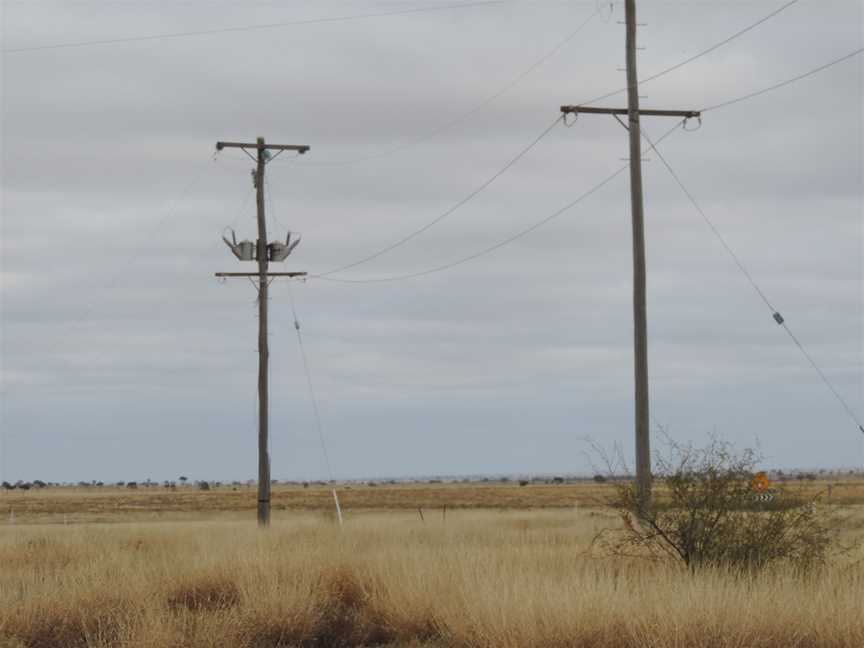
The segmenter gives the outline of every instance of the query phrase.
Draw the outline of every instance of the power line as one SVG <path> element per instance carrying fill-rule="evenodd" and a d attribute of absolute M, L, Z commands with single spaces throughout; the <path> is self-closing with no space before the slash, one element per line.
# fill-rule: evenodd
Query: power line
<path fill-rule="evenodd" d="M 484 1 L 468 2 L 438 6 L 396 10 L 392 11 L 290 21 L 204 30 L 188 31 L 85 41 L 4 49 L 0 50 L 4 54 L 56 49 L 75 48 L 96 45 L 107 45 L 166 39 L 172 39 L 257 30 L 273 29 L 285 27 L 351 21 L 428 12 L 433 12 L 493 5 L 505 4 L 513 0 L 482 0 Z"/>
<path fill-rule="evenodd" d="M 404 244 L 432 227 L 469 201 L 492 183 L 533 147 L 557 124 L 557 120 L 504 167 L 474 191 L 437 217 L 417 230 L 368 256 L 332 270 L 312 276 L 319 278 L 327 277 L 368 262 Z M 653 80 L 680 68 L 736 39 L 772 18 L 798 2 L 800 0 L 792 0 L 766 16 L 706 49 L 674 65 L 643 80 L 640 84 Z M 412 142 L 420 141 L 452 126 L 475 112 L 505 92 L 555 53 L 581 31 L 599 11 L 599 5 L 592 14 L 575 31 L 503 89 L 467 113 L 430 134 Z M 587 105 L 627 90 L 623 88 L 579 105 Z M 370 156 L 353 161 L 372 159 L 377 156 Z M 391 149 L 387 154 L 400 150 L 399 146 L 397 149 Z M 411 144 L 406 144 L 401 147 L 406 148 Z"/>
<path fill-rule="evenodd" d="M 340 162 L 328 163 L 312 163 L 313 166 L 346 166 L 390 155 L 403 150 L 445 131 L 468 118 L 501 96 L 553 56 L 576 36 L 596 16 L 601 12 L 599 2 L 593 13 L 575 30 L 513 80 L 501 89 L 466 112 L 435 130 L 383 152 Z M 801 0 L 792 0 L 760 19 L 708 48 L 640 81 L 640 86 L 674 71 L 710 53 L 729 43 L 759 26 Z M 625 87 L 578 104 L 589 105 L 626 91 Z"/>
<path fill-rule="evenodd" d="M 575 199 L 539 221 L 509 237 L 497 243 L 470 255 L 463 257 L 452 262 L 417 272 L 400 275 L 366 279 L 344 279 L 328 277 L 321 275 L 310 275 L 309 277 L 334 282 L 358 284 L 392 282 L 416 278 L 447 270 L 491 253 L 520 239 L 550 222 L 599 190 L 628 168 L 628 165 L 624 165 Z M 684 122 L 679 122 L 668 131 L 659 139 L 658 143 L 670 136 Z"/>
<path fill-rule="evenodd" d="M 354 262 L 341 266 L 332 270 L 311 276 L 317 278 L 323 278 L 360 265 L 376 258 L 404 244 L 429 229 L 449 216 L 466 204 L 488 187 L 514 165 L 562 121 L 563 117 L 559 116 L 525 147 L 518 152 L 513 158 L 475 189 L 439 215 L 416 230 L 371 254 Z"/>
<path fill-rule="evenodd" d="M 694 55 L 655 74 L 649 76 L 639 81 L 639 86 L 661 77 L 678 69 L 714 51 L 738 38 L 779 14 L 798 2 L 800 0 L 792 0 L 784 5 L 755 22 L 733 34 L 721 41 Z M 608 93 L 585 102 L 578 104 L 585 106 L 619 94 L 627 90 L 626 87 Z"/>
<path fill-rule="evenodd" d="M 556 54 L 578 35 L 600 12 L 598 7 L 574 30 L 552 48 L 500 89 L 484 99 L 465 112 L 427 133 L 413 138 L 409 141 L 394 146 L 381 152 L 348 160 L 332 162 L 310 163 L 314 166 L 348 166 L 359 163 L 388 156 L 400 152 L 440 134 L 463 122 L 485 108 L 514 87 Z"/>
<path fill-rule="evenodd" d="M 764 94 L 809 77 L 856 56 L 864 52 L 864 48 L 860 48 L 852 52 L 813 69 L 781 82 L 755 92 L 702 109 L 701 112 L 706 112 L 729 106 Z"/>
<path fill-rule="evenodd" d="M 583 200 L 609 182 L 628 167 L 622 167 L 580 197 L 544 219 L 508 238 L 494 245 L 455 261 L 422 271 L 401 275 L 368 279 L 337 279 L 329 276 L 377 257 L 422 233 L 467 202 L 481 191 L 511 166 L 523 155 L 535 145 L 557 124 L 558 119 L 504 168 L 478 189 L 455 206 L 420 229 L 368 257 L 334 270 L 309 276 L 335 282 L 348 283 L 371 283 L 390 282 L 415 278 L 447 270 L 490 253 L 513 242 L 544 225 Z M 753 93 L 704 109 L 700 112 L 718 109 L 766 93 L 810 76 L 864 52 L 864 47 L 853 52 L 793 78 Z M 761 298 L 772 311 L 778 314 L 767 297 L 723 238 L 706 216 L 707 222 Z M 794 0 L 753 25 L 700 54 L 713 50 L 770 18 L 799 0 Z M 677 125 L 658 140 L 658 144 L 668 137 L 677 127 Z M 676 69 L 698 57 L 698 55 L 667 70 Z M 664 71 L 649 78 L 656 78 L 668 71 Z M 649 140 L 649 144 L 656 150 L 654 143 Z M 681 184 L 681 188 L 690 195 Z M 663 159 L 658 150 L 658 155 Z"/>
<path fill-rule="evenodd" d="M 347 283 L 374 283 L 395 281 L 414 278 L 446 270 L 489 253 L 512 242 L 538 228 L 567 210 L 611 180 L 627 167 L 621 168 L 592 189 L 558 211 L 527 229 L 491 247 L 453 262 L 415 273 L 370 279 L 336 279 L 326 276 L 340 271 L 336 270 L 318 275 L 310 275 L 310 278 L 322 278 L 326 280 Z M 864 52 L 864 47 L 853 52 L 793 78 L 753 93 L 700 110 L 704 112 L 728 106 L 774 90 L 810 76 Z M 713 225 L 709 223 L 736 263 L 749 280 L 767 306 L 773 310 L 773 306 L 752 278 L 749 273 Z M 658 144 L 671 134 L 678 125 L 657 140 Z M 341 268 L 346 269 L 360 263 Z M 409 237 L 416 236 L 417 232 Z"/>
<path fill-rule="evenodd" d="M 749 272 L 688 189 L 655 144 L 642 129 L 642 135 L 646 140 L 680 188 L 741 271 L 762 300 L 771 312 L 776 323 L 781 326 L 801 352 L 861 432 L 864 433 L 864 425 L 799 340 L 789 328 L 782 315 L 772 304 Z"/>

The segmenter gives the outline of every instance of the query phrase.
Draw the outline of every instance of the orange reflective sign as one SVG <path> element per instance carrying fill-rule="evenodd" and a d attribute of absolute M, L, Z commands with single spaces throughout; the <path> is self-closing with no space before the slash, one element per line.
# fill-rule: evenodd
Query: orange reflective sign
<path fill-rule="evenodd" d="M 751 483 L 751 487 L 754 491 L 759 492 L 763 492 L 769 489 L 770 484 L 769 480 L 767 476 L 764 472 L 759 472 L 752 478 Z"/>

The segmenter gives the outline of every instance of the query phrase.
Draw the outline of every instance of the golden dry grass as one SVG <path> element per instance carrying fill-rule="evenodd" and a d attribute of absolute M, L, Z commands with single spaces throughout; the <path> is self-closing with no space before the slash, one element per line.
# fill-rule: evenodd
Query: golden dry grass
<path fill-rule="evenodd" d="M 19 522 L 33 523 L 134 521 L 209 519 L 215 516 L 248 519 L 248 513 L 256 509 L 256 490 L 247 486 L 218 488 L 203 492 L 190 485 L 171 491 L 159 486 L 135 490 L 113 487 L 70 487 L 23 491 L 0 491 L 0 516 L 6 517 L 12 510 Z M 424 512 L 470 508 L 499 509 L 535 509 L 597 506 L 613 493 L 614 485 L 589 482 L 532 485 L 521 487 L 517 483 L 381 484 L 374 486 L 355 484 L 338 486 L 340 500 L 346 510 L 364 511 L 416 510 L 420 507 Z M 273 490 L 273 508 L 275 512 L 330 511 L 333 505 L 330 487 L 276 485 Z M 809 498 L 820 494 L 827 500 L 828 484 L 832 485 L 831 499 L 833 503 L 864 506 L 864 480 L 847 478 L 828 481 L 793 481 L 779 486 L 795 495 Z M 658 483 L 655 493 L 658 498 L 663 498 L 663 485 Z"/>
<path fill-rule="evenodd" d="M 593 534 L 616 521 L 602 511 L 572 508 L 541 511 L 462 510 L 427 516 L 423 523 L 416 512 L 352 513 L 341 531 L 324 515 L 310 512 L 281 514 L 267 532 L 257 531 L 252 520 L 74 525 L 4 525 L 0 530 L 0 642 L 3 648 L 94 647 L 189 647 L 362 646 L 538 648 L 578 647 L 859 648 L 864 645 L 864 575 L 860 566 L 836 565 L 805 581 L 785 569 L 747 578 L 710 570 L 692 575 L 672 567 L 596 556 L 587 552 Z M 847 537 L 863 533 L 864 510 L 846 509 Z"/>
<path fill-rule="evenodd" d="M 40 490 L 0 492 L 0 513 L 13 510 L 18 521 L 33 522 L 62 522 L 64 514 L 69 521 L 92 522 L 126 520 L 187 519 L 191 516 L 208 517 L 218 514 L 254 511 L 257 505 L 257 491 L 249 487 L 220 487 L 206 492 L 189 485 L 173 490 L 156 486 L 134 490 L 114 487 L 81 488 L 77 487 L 49 488 Z M 522 487 L 514 483 L 429 484 L 369 485 L 355 484 L 338 486 L 340 500 L 346 510 L 398 510 L 476 508 L 543 508 L 594 505 L 612 492 L 611 486 L 588 483 L 551 485 L 539 484 Z M 295 511 L 330 510 L 334 507 L 330 486 L 298 486 L 276 485 L 272 493 L 273 511 Z"/>

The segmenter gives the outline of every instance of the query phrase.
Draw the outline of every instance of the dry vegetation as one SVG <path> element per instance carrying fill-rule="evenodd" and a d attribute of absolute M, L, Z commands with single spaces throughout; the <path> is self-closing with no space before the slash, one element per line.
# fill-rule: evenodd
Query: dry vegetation
<path fill-rule="evenodd" d="M 94 524 L 3 524 L 0 530 L 0 640 L 2 648 L 219 646 L 242 647 L 308 646 L 519 647 L 760 647 L 864 647 L 864 553 L 859 552 L 804 580 L 786 569 L 774 569 L 753 577 L 707 569 L 692 574 L 671 565 L 600 556 L 589 549 L 596 532 L 618 522 L 608 512 L 584 507 L 529 511 L 449 509 L 445 520 L 440 504 L 421 521 L 417 511 L 365 512 L 352 508 L 341 532 L 325 513 L 279 511 L 269 532 L 258 532 L 249 513 L 239 522 L 221 514 L 207 521 Z M 847 539 L 864 534 L 864 507 L 848 506 L 841 509 Z M 462 493 L 464 500 L 495 495 Z M 66 492 L 53 499 L 81 500 Z"/>
<path fill-rule="evenodd" d="M 203 492 L 191 485 L 172 490 L 156 485 L 135 490 L 119 487 L 69 487 L 22 491 L 0 491 L 0 514 L 7 515 L 11 509 L 19 522 L 35 523 L 145 521 L 208 519 L 218 516 L 245 520 L 256 507 L 255 489 L 245 486 L 216 488 Z M 438 483 L 380 484 L 373 486 L 354 484 L 338 486 L 339 496 L 345 509 L 354 511 L 431 510 L 471 508 L 496 509 L 540 509 L 597 506 L 615 493 L 614 484 L 588 482 L 520 485 L 516 483 Z M 791 481 L 782 485 L 792 496 L 807 499 L 817 496 L 828 502 L 828 485 L 831 484 L 831 504 L 864 505 L 864 479 L 840 478 L 829 481 Z M 273 491 L 273 509 L 277 512 L 312 511 L 330 511 L 334 507 L 330 487 L 276 485 Z M 663 485 L 658 483 L 657 496 L 663 498 Z"/>
<path fill-rule="evenodd" d="M 256 509 L 256 491 L 250 487 L 222 487 L 203 492 L 190 485 L 171 490 L 155 486 L 133 490 L 120 487 L 69 487 L 38 490 L 0 492 L 0 512 L 13 510 L 18 520 L 39 523 L 62 522 L 65 515 L 68 521 L 92 522 L 126 520 L 150 521 L 155 518 L 188 520 L 190 516 L 211 517 L 215 514 L 238 514 L 243 519 L 249 519 L 246 513 Z M 346 510 L 396 510 L 476 508 L 509 508 L 522 509 L 594 505 L 614 492 L 610 486 L 587 483 L 553 485 L 539 484 L 522 487 L 515 483 L 465 484 L 343 485 L 338 487 L 340 500 Z M 334 508 L 330 486 L 294 486 L 278 485 L 273 488 L 273 511 L 328 511 Z M 859 495 L 864 503 L 864 482 Z"/>

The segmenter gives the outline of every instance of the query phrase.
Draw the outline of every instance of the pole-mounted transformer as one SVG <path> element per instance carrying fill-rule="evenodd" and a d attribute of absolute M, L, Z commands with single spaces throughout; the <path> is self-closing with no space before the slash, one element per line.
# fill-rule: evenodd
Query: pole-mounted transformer
<path fill-rule="evenodd" d="M 224 235 L 222 239 L 239 261 L 254 261 L 258 260 L 257 249 L 257 243 L 249 240 L 236 241 L 236 232 L 231 230 L 232 240 L 229 241 Z M 278 241 L 274 241 L 267 244 L 267 259 L 272 262 L 281 262 L 285 260 L 297 246 L 301 242 L 299 237 L 292 243 L 291 238 L 292 234 L 289 230 L 285 243 Z"/>

